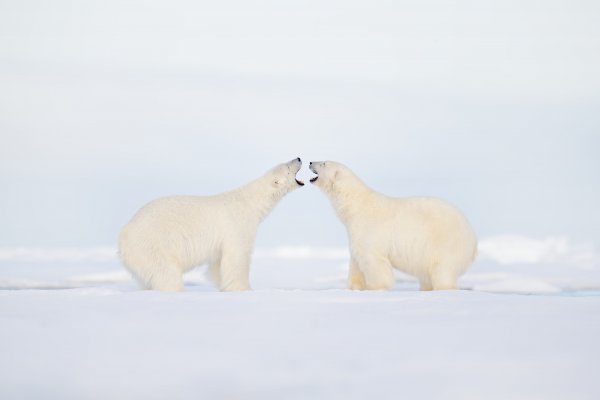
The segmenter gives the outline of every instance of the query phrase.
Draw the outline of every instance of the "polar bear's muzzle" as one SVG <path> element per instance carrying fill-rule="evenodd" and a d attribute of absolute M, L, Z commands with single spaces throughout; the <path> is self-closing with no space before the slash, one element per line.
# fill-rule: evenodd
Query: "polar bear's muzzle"
<path fill-rule="evenodd" d="M 317 180 L 319 176 L 318 177 L 318 173 L 314 165 L 313 166 L 313 162 L 310 162 L 309 167 L 309 168 L 312 172 L 316 174 L 317 175 L 310 179 L 311 184 L 312 183 L 315 183 Z"/>
<path fill-rule="evenodd" d="M 297 175 L 299 172 L 301 168 L 302 162 L 300 158 L 301 157 L 299 157 L 294 160 L 292 160 L 292 163 L 296 163 L 297 165 L 297 169 L 295 173 Z M 296 183 L 300 186 L 304 186 L 304 182 L 301 180 L 296 177 L 298 176 L 295 176 L 295 179 Z"/>

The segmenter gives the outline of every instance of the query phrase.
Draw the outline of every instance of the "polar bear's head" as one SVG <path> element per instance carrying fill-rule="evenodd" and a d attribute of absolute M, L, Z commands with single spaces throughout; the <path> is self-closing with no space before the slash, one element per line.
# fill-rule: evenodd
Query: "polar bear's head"
<path fill-rule="evenodd" d="M 349 168 L 340 163 L 332 161 L 312 161 L 309 166 L 310 170 L 317 175 L 309 180 L 312 183 L 326 193 L 332 194 L 341 190 L 348 189 L 360 184 L 360 181 Z"/>
<path fill-rule="evenodd" d="M 308 165 L 311 171 L 317 175 L 310 179 L 311 184 L 312 183 L 319 187 L 324 188 L 334 183 L 347 168 L 341 164 L 333 161 L 313 161 Z"/>
<path fill-rule="evenodd" d="M 302 164 L 301 160 L 299 157 L 288 162 L 280 164 L 269 171 L 266 175 L 270 182 L 271 187 L 274 191 L 283 195 L 304 185 L 304 182 L 298 179 L 296 175 L 301 168 Z"/>

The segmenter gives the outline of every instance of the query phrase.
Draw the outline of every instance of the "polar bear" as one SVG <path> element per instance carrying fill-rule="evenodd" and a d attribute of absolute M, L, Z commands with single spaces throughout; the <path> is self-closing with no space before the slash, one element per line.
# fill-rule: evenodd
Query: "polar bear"
<path fill-rule="evenodd" d="M 349 238 L 351 256 L 348 281 L 349 289 L 388 290 L 394 285 L 393 267 L 418 278 L 422 290 L 457 289 L 457 279 L 473 263 L 477 250 L 477 239 L 466 218 L 454 207 L 439 199 L 422 197 L 392 198 L 376 192 L 365 185 L 350 169 L 339 163 L 330 161 L 318 162 L 310 162 L 310 169 L 317 175 L 310 180 L 328 196 L 339 218 L 346 226 Z"/>
<path fill-rule="evenodd" d="M 183 291 L 182 274 L 202 264 L 209 264 L 208 276 L 222 291 L 236 291 L 249 290 L 249 267 L 253 246 L 259 223 L 265 218 L 283 196 L 305 184 L 295 177 L 301 167 L 301 159 L 297 158 L 289 162 L 278 165 L 256 180 L 235 190 L 212 196 L 177 196 L 156 199 L 141 208 L 128 224 L 123 227 L 119 239 L 119 254 L 123 264 L 144 288 L 165 291 Z"/>

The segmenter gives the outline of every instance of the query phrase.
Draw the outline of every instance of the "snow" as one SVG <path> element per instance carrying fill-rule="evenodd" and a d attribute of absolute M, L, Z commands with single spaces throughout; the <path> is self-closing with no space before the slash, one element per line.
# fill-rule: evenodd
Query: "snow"
<path fill-rule="evenodd" d="M 551 263 L 559 263 L 573 265 L 577 267 L 590 269 L 600 265 L 600 256 L 595 250 L 592 243 L 572 244 L 566 236 L 552 236 L 541 239 L 530 238 L 520 235 L 500 235 L 481 240 L 478 247 L 481 256 L 501 264 L 524 263 L 528 264 Z"/>
<path fill-rule="evenodd" d="M 578 257 L 550 257 L 556 246 L 546 246 L 547 253 L 535 259 L 525 255 L 512 263 L 491 260 L 489 248 L 505 242 L 488 237 L 479 261 L 458 283 L 465 291 L 419 292 L 415 279 L 398 273 L 396 287 L 391 292 L 356 292 L 344 290 L 348 252 L 343 248 L 285 247 L 256 250 L 252 268 L 253 292 L 222 294 L 207 284 L 201 268 L 186 275 L 186 292 L 173 294 L 139 290 L 119 264 L 114 249 L 0 249 L 0 292 L 0 398 L 95 399 L 189 399 L 363 399 L 367 396 L 385 399 L 410 398 L 483 399 L 597 399 L 600 395 L 596 369 L 600 353 L 600 273 L 596 263 L 564 263 Z M 588 248 L 566 241 L 568 252 L 590 252 Z M 547 240 L 526 238 L 513 247 L 523 246 Z"/>

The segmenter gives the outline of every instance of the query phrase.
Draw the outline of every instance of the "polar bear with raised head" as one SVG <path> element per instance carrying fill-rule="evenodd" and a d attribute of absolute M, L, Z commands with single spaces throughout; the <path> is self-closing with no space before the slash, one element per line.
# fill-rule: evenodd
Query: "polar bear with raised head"
<path fill-rule="evenodd" d="M 350 289 L 386 290 L 394 285 L 393 267 L 418 278 L 422 290 L 457 289 L 457 279 L 472 263 L 477 253 L 477 239 L 470 225 L 461 212 L 449 204 L 439 199 L 422 197 L 392 198 L 370 189 L 348 168 L 339 163 L 330 161 L 316 162 L 310 162 L 310 169 L 317 175 L 310 180 L 327 195 L 340 220 L 345 224 L 348 232 L 351 256 L 348 283 Z"/>
<path fill-rule="evenodd" d="M 295 177 L 301 167 L 301 158 L 276 166 L 261 177 L 235 190 L 212 196 L 176 196 L 157 199 L 142 207 L 122 230 L 119 239 L 119 254 L 124 265 L 144 288 L 165 291 L 183 291 L 182 274 L 202 264 L 209 264 L 208 276 L 222 291 L 236 291 L 249 290 L 249 266 L 254 243 L 259 224 L 270 212 L 282 197 L 304 184 Z"/>

